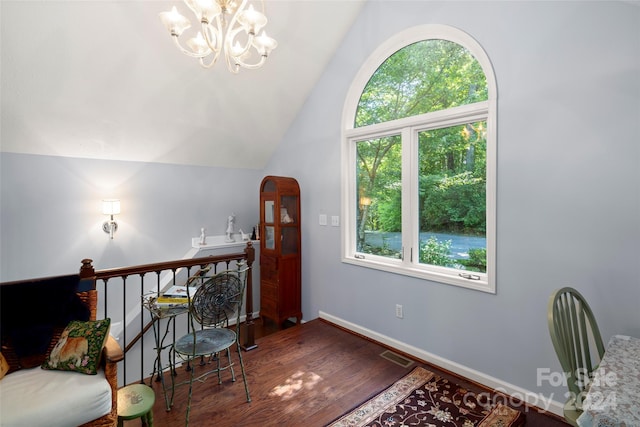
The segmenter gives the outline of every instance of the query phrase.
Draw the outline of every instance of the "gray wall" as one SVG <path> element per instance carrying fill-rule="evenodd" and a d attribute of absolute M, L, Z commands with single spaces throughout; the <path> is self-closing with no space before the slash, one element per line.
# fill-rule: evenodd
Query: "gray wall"
<path fill-rule="evenodd" d="M 370 0 L 265 170 L 257 171 L 94 160 L 4 153 L 0 156 L 1 249 L 0 280 L 7 280 L 75 271 L 81 258 L 90 257 L 102 268 L 180 258 L 203 225 L 212 234 L 224 234 L 227 214 L 236 212 L 239 227 L 248 228 L 258 220 L 258 186 L 264 174 L 281 174 L 298 178 L 302 192 L 303 226 L 303 309 L 305 321 L 318 317 L 320 311 L 487 377 L 562 401 L 564 388 L 537 383 L 537 368 L 560 369 L 549 339 L 546 322 L 546 301 L 553 289 L 569 284 L 580 289 L 591 302 L 606 341 L 614 333 L 640 336 L 640 285 L 636 267 L 640 261 L 640 143 L 640 26 L 640 8 L 636 2 L 381 2 Z M 367 56 L 389 37 L 409 27 L 426 23 L 451 24 L 470 34 L 484 47 L 494 66 L 498 84 L 498 226 L 497 295 L 492 295 L 340 263 L 340 227 L 318 226 L 318 214 L 340 215 L 340 141 L 342 108 L 349 85 Z M 113 196 L 122 199 L 119 231 L 112 242 L 101 229 L 100 199 Z M 394 318 L 396 302 L 404 306 L 404 319 Z"/>
<path fill-rule="evenodd" d="M 636 270 L 640 259 L 640 143 L 640 6 L 627 2 L 403 2 L 369 1 L 266 170 L 296 177 L 301 185 L 304 221 L 303 244 L 303 311 L 305 319 L 315 318 L 320 311 L 464 367 L 463 372 L 479 371 L 482 378 L 491 378 L 564 403 L 565 388 L 537 382 L 537 368 L 561 371 L 550 341 L 546 321 L 547 299 L 554 289 L 568 285 L 578 288 L 590 301 L 606 341 L 613 333 L 640 336 L 640 280 Z M 340 263 L 340 228 L 318 225 L 318 214 L 340 215 L 340 135 L 342 110 L 349 85 L 367 56 L 390 36 L 412 26 L 429 23 L 450 24 L 472 35 L 484 48 L 493 64 L 498 84 L 498 152 L 497 295 L 492 295 Z M 395 319 L 395 303 L 404 305 L 404 319 Z"/>
<path fill-rule="evenodd" d="M 1 244 L 0 281 L 76 272 L 83 258 L 93 258 L 95 267 L 101 269 L 178 259 L 183 257 L 191 247 L 191 238 L 200 236 L 200 227 L 206 227 L 208 236 L 225 234 L 228 214 L 236 213 L 235 230 L 249 231 L 258 221 L 258 200 L 261 171 L 245 169 L 229 169 L 146 163 L 82 159 L 47 156 L 3 153 L 0 157 Z M 108 218 L 101 213 L 102 198 L 120 198 L 122 213 L 115 217 L 119 227 L 112 241 L 102 229 L 102 223 Z"/>

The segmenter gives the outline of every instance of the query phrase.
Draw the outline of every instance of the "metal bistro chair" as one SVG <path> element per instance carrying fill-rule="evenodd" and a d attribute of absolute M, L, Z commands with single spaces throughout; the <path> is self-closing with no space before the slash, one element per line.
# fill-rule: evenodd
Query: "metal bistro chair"
<path fill-rule="evenodd" d="M 548 325 L 553 345 L 563 370 L 567 376 L 567 383 L 569 391 L 569 397 L 564 406 L 564 416 L 566 421 L 574 426 L 578 425 L 576 420 L 582 412 L 582 400 L 588 390 L 589 380 L 603 357 L 605 350 L 599 329 L 592 311 L 585 299 L 576 289 L 566 287 L 555 291 L 550 297 L 548 304 Z"/>
<path fill-rule="evenodd" d="M 251 402 L 239 341 L 240 317 L 248 268 L 245 263 L 239 262 L 237 271 L 229 270 L 221 272 L 212 276 L 197 276 L 196 280 L 201 282 L 190 301 L 190 333 L 178 339 L 174 345 L 174 352 L 189 364 L 190 373 L 188 398 L 186 416 L 186 425 L 188 425 L 191 406 L 193 384 L 194 380 L 203 380 L 211 374 L 217 373 L 219 385 L 222 383 L 221 372 L 227 369 L 231 370 L 231 379 L 235 382 L 235 374 L 230 349 L 235 343 L 237 351 L 246 394 L 247 402 Z M 229 322 L 235 316 L 235 330 L 229 329 Z M 205 370 L 196 376 L 195 371 L 201 368 Z M 226 350 L 226 363 L 222 361 Z M 208 364 L 215 364 L 214 368 L 207 367 Z M 200 363 L 195 363 L 195 359 L 200 359 Z M 200 325 L 197 329 L 196 322 Z"/>

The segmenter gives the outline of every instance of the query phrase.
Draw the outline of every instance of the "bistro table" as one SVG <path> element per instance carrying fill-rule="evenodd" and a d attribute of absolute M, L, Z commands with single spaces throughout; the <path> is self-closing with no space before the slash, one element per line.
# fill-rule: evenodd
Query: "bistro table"
<path fill-rule="evenodd" d="M 599 366 L 594 373 L 593 380 L 583 403 L 583 412 L 578 419 L 577 422 L 580 427 L 589 427 L 640 426 L 640 339 L 627 336 L 615 335 L 610 340 L 602 360 Z"/>
<path fill-rule="evenodd" d="M 155 375 L 157 380 L 161 382 L 167 412 L 171 409 L 174 395 L 173 378 L 176 374 L 175 369 L 175 355 L 172 350 L 168 351 L 168 365 L 163 364 L 162 359 L 162 352 L 168 349 L 173 349 L 173 336 L 168 344 L 165 342 L 172 325 L 175 331 L 175 317 L 189 312 L 189 305 L 179 305 L 171 307 L 159 306 L 156 302 L 158 295 L 154 293 L 143 295 L 143 300 L 142 304 L 151 314 L 153 328 L 155 341 L 156 357 L 154 364 L 153 372 L 151 376 L 152 381 Z M 164 369 L 169 368 L 169 374 L 172 380 L 171 395 L 167 394 L 167 388 L 164 377 Z M 161 325 L 162 319 L 167 319 L 164 325 L 164 329 Z"/>

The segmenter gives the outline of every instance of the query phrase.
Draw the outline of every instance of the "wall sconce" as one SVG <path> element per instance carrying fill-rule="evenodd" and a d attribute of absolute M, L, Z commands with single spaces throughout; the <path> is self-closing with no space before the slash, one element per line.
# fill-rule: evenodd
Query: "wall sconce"
<path fill-rule="evenodd" d="M 114 215 L 120 214 L 121 210 L 120 205 L 120 199 L 110 199 L 102 201 L 102 213 L 106 215 L 110 215 L 110 220 L 103 222 L 103 231 L 109 234 L 111 239 L 113 239 L 113 235 L 117 230 L 118 226 L 116 221 L 114 219 Z"/>

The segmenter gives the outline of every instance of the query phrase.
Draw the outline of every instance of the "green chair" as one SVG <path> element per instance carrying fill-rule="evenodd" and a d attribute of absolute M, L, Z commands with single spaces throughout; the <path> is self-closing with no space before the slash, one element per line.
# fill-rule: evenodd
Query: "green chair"
<path fill-rule="evenodd" d="M 232 382 L 236 380 L 230 348 L 235 345 L 237 353 L 244 384 L 247 402 L 251 402 L 242 356 L 241 347 L 239 343 L 240 315 L 247 275 L 250 271 L 243 262 L 239 262 L 237 271 L 224 271 L 213 276 L 194 276 L 200 283 L 191 299 L 189 315 L 191 332 L 177 340 L 173 347 L 175 353 L 187 363 L 190 371 L 188 398 L 186 416 L 186 425 L 189 424 L 193 384 L 194 380 L 203 380 L 210 374 L 217 373 L 218 382 L 222 384 L 221 371 L 230 370 Z M 235 329 L 229 329 L 231 319 L 235 319 Z M 199 371 L 197 378 L 195 371 Z M 189 285 L 186 290 L 189 294 Z"/>
<path fill-rule="evenodd" d="M 550 297 L 548 304 L 548 326 L 554 348 L 563 370 L 567 376 L 567 384 L 570 396 L 564 406 L 564 416 L 566 421 L 574 426 L 578 426 L 577 419 L 582 412 L 582 401 L 588 389 L 589 380 L 603 357 L 605 350 L 601 335 L 592 311 L 585 299 L 576 289 L 566 287 L 555 291 Z"/>

